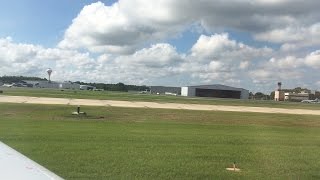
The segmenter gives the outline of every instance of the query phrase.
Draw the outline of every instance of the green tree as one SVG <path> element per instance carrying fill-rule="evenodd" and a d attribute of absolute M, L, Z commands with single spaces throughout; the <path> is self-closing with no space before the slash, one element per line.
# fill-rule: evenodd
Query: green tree
<path fill-rule="evenodd" d="M 265 97 L 264 93 L 260 92 L 256 92 L 258 93 L 255 93 L 254 97 L 256 98 L 254 99 L 261 99 L 259 100 L 264 99 L 265 99 Z"/>

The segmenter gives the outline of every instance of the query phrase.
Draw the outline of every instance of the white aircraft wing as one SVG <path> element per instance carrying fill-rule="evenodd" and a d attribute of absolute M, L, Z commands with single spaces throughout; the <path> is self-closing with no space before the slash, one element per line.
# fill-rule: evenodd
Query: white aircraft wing
<path fill-rule="evenodd" d="M 3 180 L 62 180 L 62 178 L 35 162 L 18 152 L 0 141 L 0 179 Z"/>

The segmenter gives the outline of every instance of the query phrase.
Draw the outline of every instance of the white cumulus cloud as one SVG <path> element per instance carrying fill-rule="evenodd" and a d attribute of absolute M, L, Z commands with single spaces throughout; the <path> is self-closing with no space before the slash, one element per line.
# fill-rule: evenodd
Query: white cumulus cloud
<path fill-rule="evenodd" d="M 306 64 L 310 66 L 310 67 L 317 68 L 317 69 L 320 68 L 320 50 L 316 50 L 318 51 L 315 51 L 311 53 L 307 56 L 306 56 L 305 60 L 306 58 Z"/>
<path fill-rule="evenodd" d="M 208 32 L 215 32 L 227 29 L 238 31 L 250 32 L 257 40 L 292 44 L 303 43 L 303 46 L 315 45 L 319 45 L 319 21 L 320 17 L 318 8 L 320 5 L 320 1 L 316 0 L 310 0 L 306 1 L 298 0 L 274 0 L 270 1 L 262 0 L 231 0 L 227 1 L 213 0 L 204 0 L 200 1 L 186 0 L 177 1 L 167 0 L 152 1 L 148 0 L 120 0 L 109 6 L 99 2 L 93 3 L 84 7 L 65 32 L 63 40 L 59 43 L 59 47 L 63 48 L 80 49 L 87 49 L 93 52 L 97 52 L 121 54 L 131 54 L 142 47 L 159 42 L 164 39 L 174 37 L 178 35 L 191 26 L 197 26 L 196 28 L 204 29 Z"/>

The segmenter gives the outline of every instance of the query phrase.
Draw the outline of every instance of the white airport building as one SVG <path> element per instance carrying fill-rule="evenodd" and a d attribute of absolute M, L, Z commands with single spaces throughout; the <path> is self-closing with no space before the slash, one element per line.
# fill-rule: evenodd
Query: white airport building
<path fill-rule="evenodd" d="M 40 88 L 45 88 L 62 89 L 68 89 L 79 90 L 80 88 L 80 84 L 75 83 L 68 81 L 63 82 L 47 81 L 31 81 L 25 80 L 21 82 L 23 82 L 29 86 L 27 87 Z"/>
<path fill-rule="evenodd" d="M 181 96 L 201 97 L 205 97 L 224 98 L 243 99 L 248 99 L 249 97 L 249 90 L 245 90 L 247 89 L 233 87 L 219 84 L 215 84 L 213 85 L 208 85 L 190 86 L 182 87 L 181 90 Z"/>
<path fill-rule="evenodd" d="M 151 86 L 149 87 L 150 89 L 150 93 L 153 94 L 159 94 L 174 95 L 180 95 L 181 91 L 181 87 L 175 87 L 159 86 Z"/>
<path fill-rule="evenodd" d="M 293 93 L 295 92 L 286 92 L 288 93 L 284 93 L 284 100 L 289 101 L 295 101 L 300 102 L 304 100 L 309 100 L 310 98 L 310 96 L 311 94 L 307 92 Z"/>
<path fill-rule="evenodd" d="M 96 87 L 88 85 L 80 85 L 80 90 L 96 90 Z"/>

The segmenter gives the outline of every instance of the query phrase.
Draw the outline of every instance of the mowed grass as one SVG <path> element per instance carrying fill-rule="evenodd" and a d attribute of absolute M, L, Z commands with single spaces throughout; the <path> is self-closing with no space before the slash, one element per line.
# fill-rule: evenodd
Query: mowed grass
<path fill-rule="evenodd" d="M 172 96 L 160 95 L 140 94 L 137 92 L 131 93 L 123 92 L 101 91 L 91 91 L 69 90 L 50 89 L 34 88 L 8 88 L 0 87 L 5 92 L 1 95 L 25 96 L 44 97 L 67 98 L 91 99 L 112 100 L 135 101 L 157 102 L 162 103 L 174 103 L 197 104 L 222 105 L 243 106 L 268 107 L 276 108 L 301 109 L 307 109 L 320 110 L 320 104 L 312 104 L 297 102 L 276 102 L 272 100 L 264 101 L 266 100 L 248 100 L 230 99 L 208 98 L 192 97 Z"/>
<path fill-rule="evenodd" d="M 53 106 L 18 104 L 0 104 L 0 140 L 66 179 L 269 179 L 320 179 L 320 120 L 320 116 L 245 113 L 195 111 L 155 109 L 102 107 L 82 107 L 82 110 L 88 112 L 88 117 L 79 117 L 70 115 L 76 108 L 69 106 Z M 242 171 L 237 173 L 225 171 L 225 168 L 230 166 L 235 160 Z"/>

